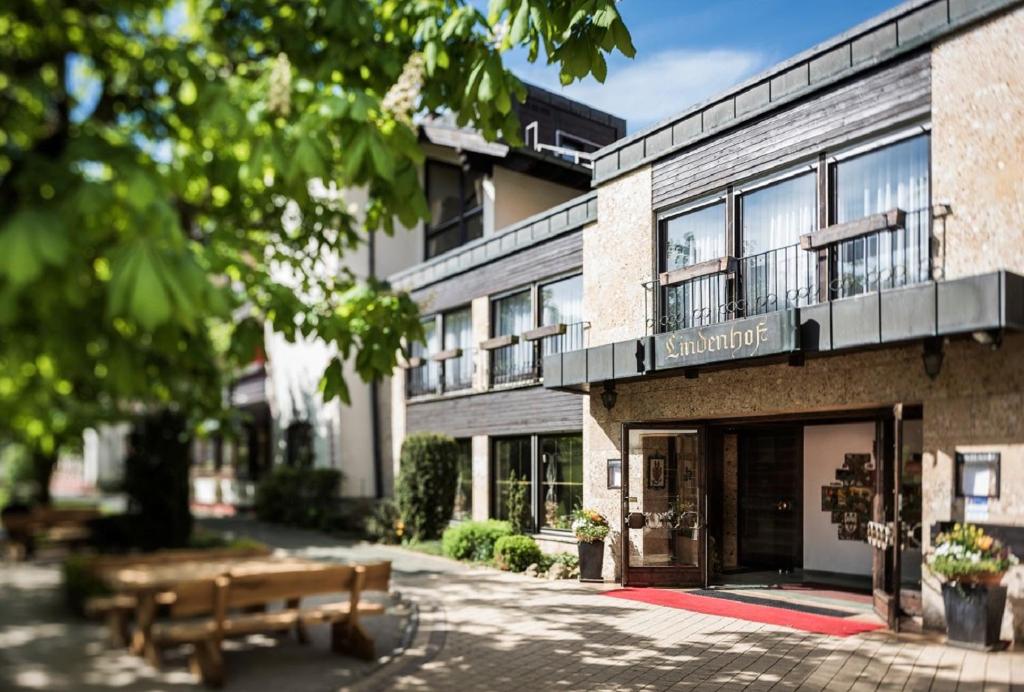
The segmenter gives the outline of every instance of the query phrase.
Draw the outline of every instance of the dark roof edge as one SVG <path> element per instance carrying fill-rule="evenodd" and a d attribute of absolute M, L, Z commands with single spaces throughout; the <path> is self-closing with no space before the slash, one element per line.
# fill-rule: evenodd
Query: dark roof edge
<path fill-rule="evenodd" d="M 1024 4 L 1024 0 L 909 0 L 832 38 L 796 55 L 733 87 L 639 132 L 617 141 L 595 152 L 593 184 L 597 186 L 663 156 L 742 123 L 843 79 L 915 50 L 988 17 Z"/>
<path fill-rule="evenodd" d="M 455 248 L 446 253 L 391 275 L 389 280 L 393 287 L 400 290 L 414 291 L 473 269 L 503 257 L 578 229 L 597 220 L 597 195 L 595 191 L 591 191 L 499 230 L 491 235 Z"/>

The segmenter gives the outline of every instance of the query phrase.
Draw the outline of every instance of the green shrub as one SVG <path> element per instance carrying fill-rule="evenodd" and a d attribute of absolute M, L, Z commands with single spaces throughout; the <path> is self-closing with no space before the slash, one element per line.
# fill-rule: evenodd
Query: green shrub
<path fill-rule="evenodd" d="M 442 551 L 446 556 L 456 559 L 483 562 L 493 558 L 495 544 L 500 538 L 513 535 L 509 522 L 494 520 L 485 521 L 467 521 L 447 528 L 442 537 Z"/>
<path fill-rule="evenodd" d="M 257 484 L 255 498 L 255 511 L 258 518 L 265 521 L 324 530 L 331 528 L 339 509 L 338 495 L 341 483 L 341 473 L 334 469 L 314 469 L 277 466 Z"/>
<path fill-rule="evenodd" d="M 532 537 L 523 535 L 504 536 L 497 540 L 494 546 L 494 561 L 500 569 L 518 572 L 525 571 L 530 564 L 539 563 L 542 555 L 540 548 Z"/>
<path fill-rule="evenodd" d="M 399 477 L 397 482 L 396 497 L 406 540 L 424 541 L 439 538 L 449 523 L 453 513 L 458 472 L 457 468 L 459 447 L 452 437 L 424 433 L 408 436 L 402 446 Z"/>
<path fill-rule="evenodd" d="M 404 532 L 397 505 L 392 500 L 381 500 L 367 517 L 365 521 L 365 532 L 374 541 L 386 544 L 400 544 Z"/>
<path fill-rule="evenodd" d="M 519 477 L 514 471 L 510 471 L 508 482 L 507 504 L 509 521 L 514 534 L 524 534 L 530 526 L 529 511 L 529 502 L 527 496 L 528 482 L 525 477 Z"/>

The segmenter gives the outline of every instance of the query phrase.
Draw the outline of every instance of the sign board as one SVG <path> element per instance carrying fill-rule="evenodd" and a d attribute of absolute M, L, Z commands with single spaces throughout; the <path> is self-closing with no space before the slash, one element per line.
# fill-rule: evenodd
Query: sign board
<path fill-rule="evenodd" d="M 753 358 L 796 351 L 799 347 L 799 323 L 797 310 L 789 309 L 708 326 L 690 328 L 656 335 L 654 340 L 655 356 L 655 366 L 658 370 Z"/>

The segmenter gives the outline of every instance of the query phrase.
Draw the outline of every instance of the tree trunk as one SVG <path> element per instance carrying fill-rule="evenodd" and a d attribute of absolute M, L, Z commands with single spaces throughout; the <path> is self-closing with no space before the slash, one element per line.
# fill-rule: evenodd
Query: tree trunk
<path fill-rule="evenodd" d="M 51 502 L 50 486 L 52 477 L 59 456 L 56 451 L 48 453 L 36 450 L 32 454 L 32 476 L 35 486 L 35 503 L 48 506 Z"/>

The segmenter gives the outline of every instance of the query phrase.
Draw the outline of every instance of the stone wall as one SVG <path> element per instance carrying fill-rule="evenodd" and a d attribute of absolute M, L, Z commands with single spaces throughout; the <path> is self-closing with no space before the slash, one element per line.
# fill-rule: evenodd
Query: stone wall
<path fill-rule="evenodd" d="M 1001 269 L 1024 272 L 1024 244 L 1020 238 L 1024 225 L 1024 50 L 1021 42 L 1024 35 L 1024 8 L 1019 8 L 935 45 L 932 52 L 932 194 L 934 202 L 951 204 L 953 214 L 945 220 L 946 276 L 950 278 Z M 942 231 L 942 222 L 936 222 L 937 233 Z"/>

